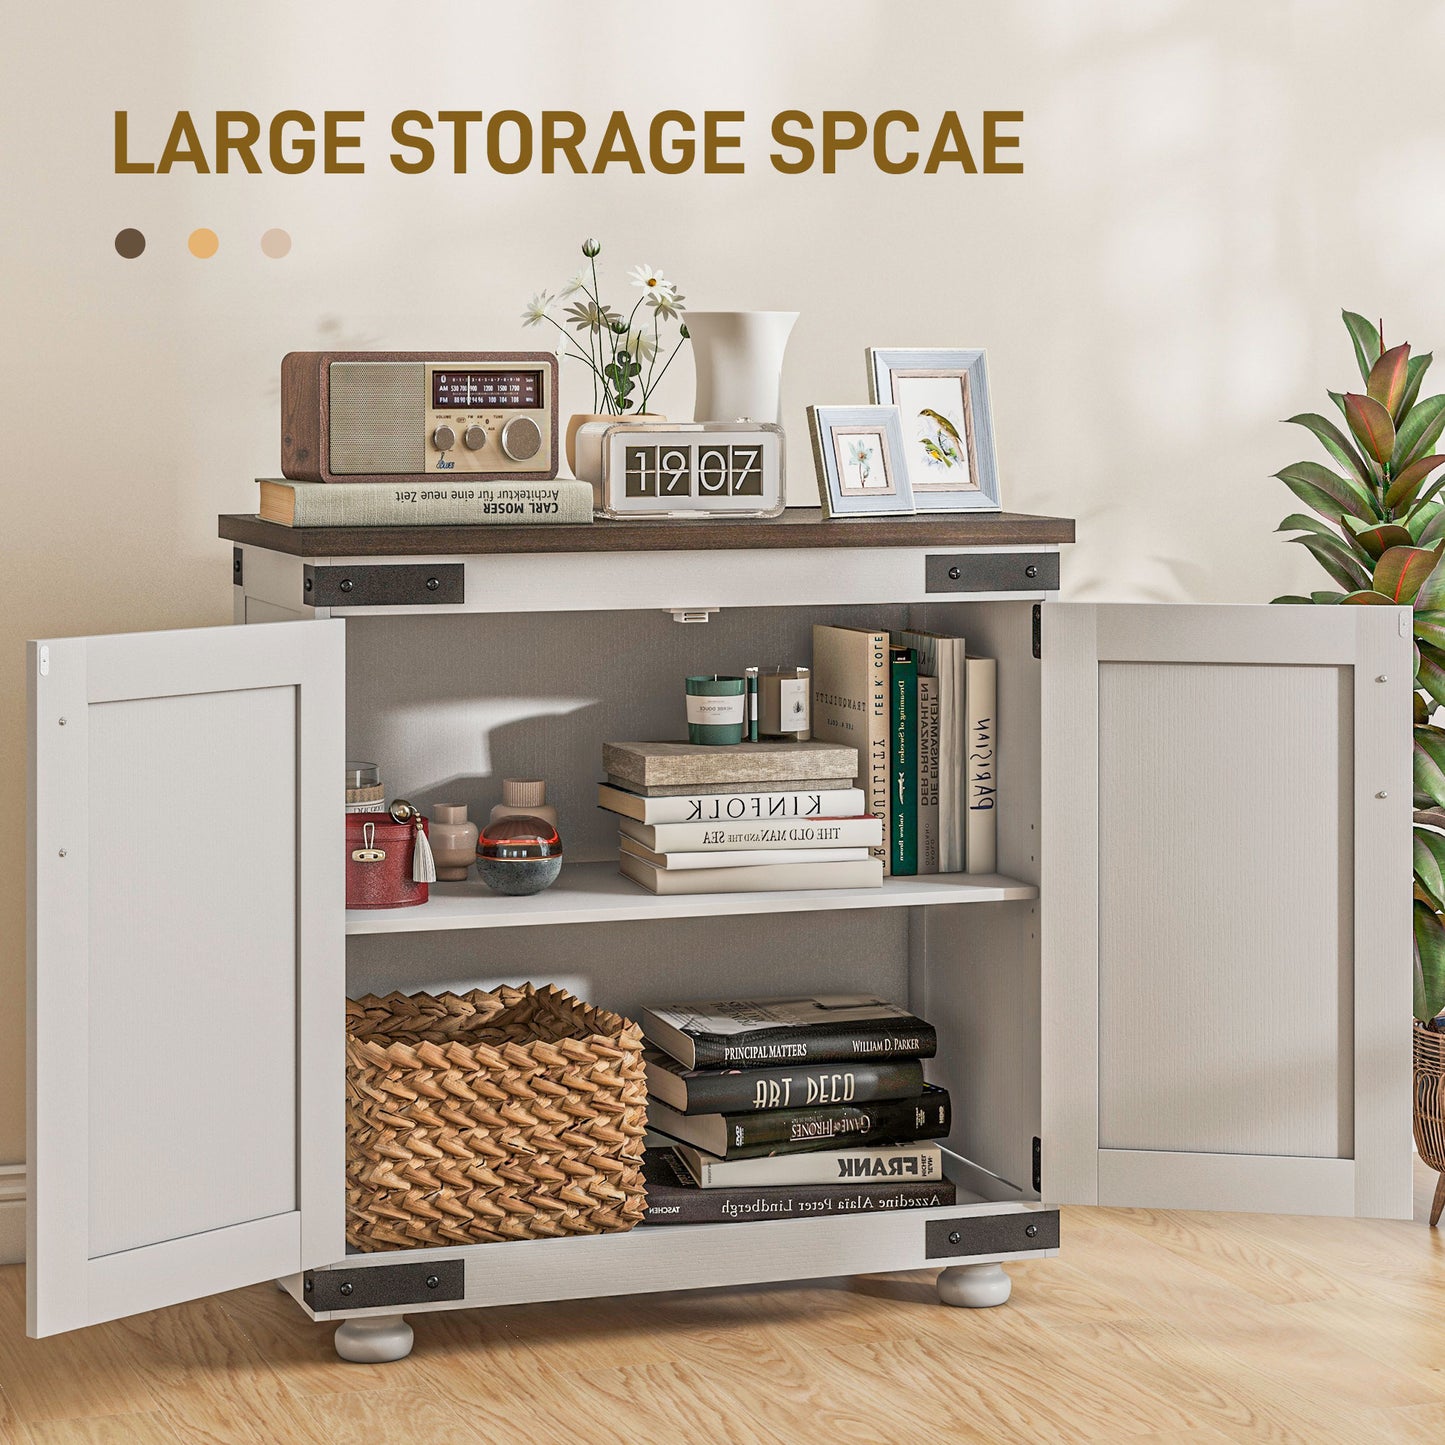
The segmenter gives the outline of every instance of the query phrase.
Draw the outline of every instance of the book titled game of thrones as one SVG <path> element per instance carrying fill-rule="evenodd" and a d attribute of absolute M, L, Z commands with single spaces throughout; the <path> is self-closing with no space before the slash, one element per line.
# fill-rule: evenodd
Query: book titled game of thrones
<path fill-rule="evenodd" d="M 877 997 L 862 995 L 826 995 L 814 997 L 692 1002 L 642 1010 L 645 1037 L 689 1069 L 766 1067 L 790 1064 L 932 1057 L 938 1047 L 934 1027 L 902 1008 Z"/>

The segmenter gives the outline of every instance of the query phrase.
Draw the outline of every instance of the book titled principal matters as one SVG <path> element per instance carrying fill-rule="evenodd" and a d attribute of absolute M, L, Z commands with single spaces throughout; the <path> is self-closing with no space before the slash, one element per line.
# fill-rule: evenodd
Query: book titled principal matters
<path fill-rule="evenodd" d="M 904 1009 L 872 996 L 845 995 L 788 999 L 712 1001 L 644 1010 L 644 1031 L 647 1037 L 690 1069 L 732 1065 L 879 1059 L 894 1056 L 933 1057 L 937 1044 L 935 1028 Z"/>

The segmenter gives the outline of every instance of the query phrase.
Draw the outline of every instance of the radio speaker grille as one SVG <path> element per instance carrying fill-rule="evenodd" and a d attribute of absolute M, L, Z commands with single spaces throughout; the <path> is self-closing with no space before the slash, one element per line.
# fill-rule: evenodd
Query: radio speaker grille
<path fill-rule="evenodd" d="M 427 405 L 424 362 L 333 362 L 329 368 L 329 471 L 334 474 L 415 474 L 426 470 L 424 426 Z"/>

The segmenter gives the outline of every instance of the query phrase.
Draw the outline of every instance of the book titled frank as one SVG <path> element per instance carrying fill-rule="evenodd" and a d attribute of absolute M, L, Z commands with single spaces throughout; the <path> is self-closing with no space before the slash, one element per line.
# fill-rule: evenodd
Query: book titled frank
<path fill-rule="evenodd" d="M 871 1147 L 844 1148 L 724 1160 L 681 1142 L 675 1149 L 700 1188 L 763 1187 L 778 1185 L 937 1182 L 944 1178 L 942 1150 L 936 1143 L 908 1143 Z"/>
<path fill-rule="evenodd" d="M 655 1098 L 648 1102 L 648 1124 L 662 1133 L 724 1160 L 756 1158 L 770 1155 L 946 1138 L 950 1124 L 950 1098 L 946 1089 L 930 1086 L 914 1098 L 863 1104 L 840 1104 L 735 1114 L 682 1114 Z"/>
<path fill-rule="evenodd" d="M 876 997 L 864 995 L 825 995 L 808 997 L 693 1002 L 643 1009 L 643 1029 L 646 1039 L 689 1069 L 876 1060 L 892 1058 L 929 1058 L 937 1052 L 935 1028 L 903 1008 Z"/>
<path fill-rule="evenodd" d="M 956 1188 L 948 1178 L 914 1181 L 874 1181 L 784 1186 L 701 1189 L 672 1149 L 648 1148 L 643 1161 L 648 1211 L 641 1223 L 648 1226 L 700 1223 L 736 1223 L 780 1221 L 837 1214 L 866 1214 L 914 1208 L 948 1207 L 956 1203 Z"/>

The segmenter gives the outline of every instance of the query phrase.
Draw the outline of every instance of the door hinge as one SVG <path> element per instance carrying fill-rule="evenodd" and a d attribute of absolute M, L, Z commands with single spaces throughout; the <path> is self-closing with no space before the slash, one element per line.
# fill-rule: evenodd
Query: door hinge
<path fill-rule="evenodd" d="M 233 546 L 233 585 L 243 586 L 243 549 L 239 546 Z"/>
<path fill-rule="evenodd" d="M 1032 611 L 1032 654 L 1035 659 L 1041 659 L 1041 604 L 1034 604 Z"/>
<path fill-rule="evenodd" d="M 1032 1141 L 1032 1186 L 1035 1193 L 1041 1193 L 1042 1185 L 1041 1150 L 1041 1139 L 1035 1135 Z"/>
<path fill-rule="evenodd" d="M 344 1265 L 305 1272 L 303 1286 L 304 1302 L 315 1312 L 395 1308 L 406 1305 L 461 1300 L 464 1296 L 464 1260 L 457 1259 L 430 1263 L 348 1268 Z"/>

